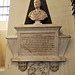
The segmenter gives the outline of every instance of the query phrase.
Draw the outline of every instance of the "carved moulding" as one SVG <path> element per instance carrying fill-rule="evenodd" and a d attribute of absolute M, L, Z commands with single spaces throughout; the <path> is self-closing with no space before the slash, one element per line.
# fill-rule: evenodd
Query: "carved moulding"
<path fill-rule="evenodd" d="M 15 28 L 17 31 L 17 35 L 18 33 L 17 37 L 7 37 L 8 43 L 11 50 L 13 54 L 13 57 L 11 59 L 12 62 L 18 62 L 18 66 L 21 71 L 25 71 L 27 69 L 28 63 L 26 62 L 32 62 L 36 61 L 36 62 L 40 61 L 40 62 L 44 61 L 45 62 L 49 62 L 50 66 L 49 67 L 53 72 L 57 71 L 59 68 L 59 63 L 61 62 L 65 62 L 66 60 L 66 58 L 64 56 L 66 50 L 69 42 L 70 36 L 65 36 L 67 35 L 60 34 L 60 30 L 61 26 L 57 26 L 50 24 L 52 25 L 48 24 L 43 24 L 45 25 L 31 25 L 16 27 Z"/>

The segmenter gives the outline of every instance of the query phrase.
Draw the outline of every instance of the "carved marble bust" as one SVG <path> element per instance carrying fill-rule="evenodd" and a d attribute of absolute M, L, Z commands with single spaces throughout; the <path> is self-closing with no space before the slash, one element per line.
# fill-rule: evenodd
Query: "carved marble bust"
<path fill-rule="evenodd" d="M 41 21 L 47 18 L 48 17 L 45 11 L 44 11 L 40 9 L 41 3 L 41 1 L 39 0 L 34 0 L 34 6 L 35 10 L 33 10 L 29 13 L 28 17 L 32 20 L 35 21 Z"/>

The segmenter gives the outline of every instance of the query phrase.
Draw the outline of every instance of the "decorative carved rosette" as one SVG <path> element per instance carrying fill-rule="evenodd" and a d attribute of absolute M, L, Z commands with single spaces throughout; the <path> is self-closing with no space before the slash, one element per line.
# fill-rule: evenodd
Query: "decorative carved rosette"
<path fill-rule="evenodd" d="M 18 62 L 18 69 L 23 72 L 24 71 L 27 69 L 28 65 L 28 63 L 26 62 Z"/>

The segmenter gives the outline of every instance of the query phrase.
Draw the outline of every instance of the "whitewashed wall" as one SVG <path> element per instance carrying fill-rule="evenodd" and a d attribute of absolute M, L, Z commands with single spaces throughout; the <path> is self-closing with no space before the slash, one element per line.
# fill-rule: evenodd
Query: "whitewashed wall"
<path fill-rule="evenodd" d="M 72 12 L 71 8 L 72 9 L 71 5 L 71 1 L 69 0 L 46 0 L 48 5 L 48 7 L 51 17 L 53 24 L 60 25 L 62 26 L 61 32 L 62 32 L 67 35 L 71 35 L 71 39 L 69 45 L 65 54 L 66 59 L 67 57 L 67 62 L 63 63 L 60 64 L 60 68 L 59 71 L 55 72 L 50 71 L 50 75 L 61 75 L 59 74 L 64 75 L 74 75 L 75 73 L 75 64 L 74 66 L 75 62 L 75 22 L 74 22 L 75 20 L 73 14 L 72 16 Z M 16 30 L 15 32 L 14 26 L 18 26 L 22 24 L 24 24 L 24 23 L 28 9 L 29 4 L 30 0 L 11 0 L 10 12 L 9 23 L 8 30 L 8 34 L 9 36 L 13 36 L 16 35 Z M 6 65 L 6 70 L 4 72 L 0 72 L 0 75 L 27 75 L 27 70 L 26 72 L 22 72 L 18 70 L 17 64 L 15 64 L 11 63 L 11 60 L 10 60 L 12 56 L 11 50 L 9 48 L 7 44 L 7 50 Z"/>

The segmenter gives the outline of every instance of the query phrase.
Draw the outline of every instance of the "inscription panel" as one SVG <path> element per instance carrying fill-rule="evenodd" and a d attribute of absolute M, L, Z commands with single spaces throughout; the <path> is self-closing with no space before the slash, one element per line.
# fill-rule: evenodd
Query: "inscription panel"
<path fill-rule="evenodd" d="M 57 39 L 56 32 L 45 32 L 43 33 L 21 33 L 20 36 L 20 50 L 19 54 L 22 55 L 57 55 L 57 40 L 56 42 Z"/>

